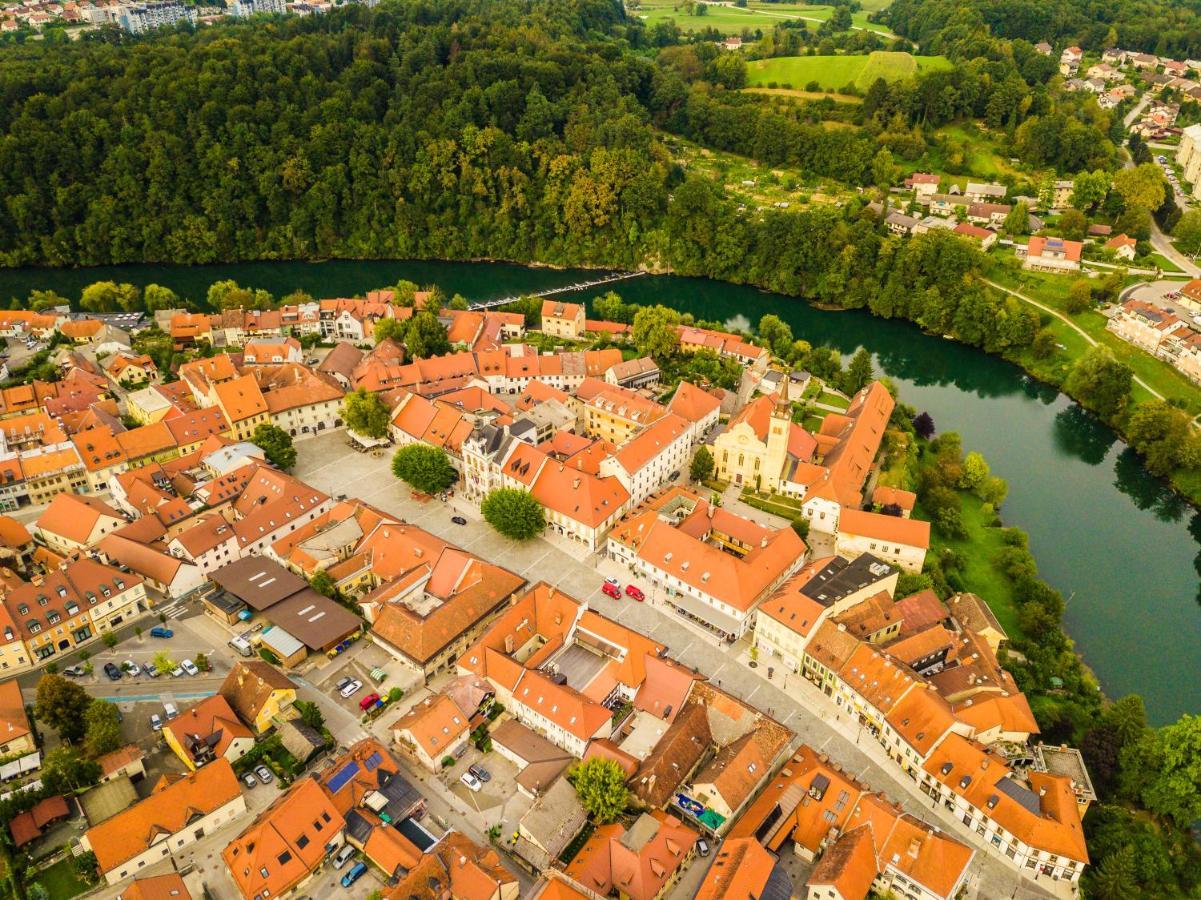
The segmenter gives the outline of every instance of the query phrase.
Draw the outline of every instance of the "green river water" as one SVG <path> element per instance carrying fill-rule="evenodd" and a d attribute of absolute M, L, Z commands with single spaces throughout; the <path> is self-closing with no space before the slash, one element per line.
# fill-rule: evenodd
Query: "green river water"
<path fill-rule="evenodd" d="M 1068 598 L 1066 628 L 1110 696 L 1141 692 L 1153 723 L 1164 723 L 1186 712 L 1201 713 L 1201 653 L 1194 655 L 1193 642 L 1201 632 L 1198 574 L 1201 569 L 1201 516 L 1145 472 L 1136 456 L 1114 434 L 1064 396 L 1027 378 L 1018 368 L 983 353 L 924 333 L 908 323 L 878 319 L 864 312 L 823 312 L 794 299 L 710 281 L 672 277 L 639 277 L 613 286 L 629 302 L 660 302 L 710 321 L 740 319 L 745 327 L 770 311 L 788 321 L 797 337 L 852 353 L 861 345 L 875 354 L 877 368 L 895 380 L 905 401 L 932 414 L 939 431 L 958 430 L 966 448 L 980 450 L 1011 489 L 1002 518 L 1028 531 L 1041 574 Z M 317 297 L 350 296 L 406 278 L 479 300 L 565 285 L 595 277 L 584 273 L 495 264 L 330 261 L 233 264 L 207 267 L 134 266 L 68 270 L 0 270 L 0 299 L 26 296 L 31 289 L 51 289 L 75 298 L 82 287 L 99 279 L 161 284 L 200 300 L 211 282 L 226 278 L 279 295 L 300 287 Z M 565 298 L 595 295 L 606 287 Z"/>

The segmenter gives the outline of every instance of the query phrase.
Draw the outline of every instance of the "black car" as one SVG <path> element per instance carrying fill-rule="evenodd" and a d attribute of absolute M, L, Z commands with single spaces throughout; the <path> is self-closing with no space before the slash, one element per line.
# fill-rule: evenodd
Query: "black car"
<path fill-rule="evenodd" d="M 467 525 L 467 521 L 464 517 L 460 516 L 453 516 L 451 519 L 452 523 L 458 525 L 463 526 Z"/>
<path fill-rule="evenodd" d="M 490 774 L 484 767 L 477 764 L 474 764 L 469 767 L 469 772 L 477 778 L 481 782 L 489 782 L 491 778 Z"/>
<path fill-rule="evenodd" d="M 108 678 L 113 681 L 119 681 L 122 677 L 122 673 L 119 667 L 111 662 L 109 662 L 104 664 L 104 671 Z"/>

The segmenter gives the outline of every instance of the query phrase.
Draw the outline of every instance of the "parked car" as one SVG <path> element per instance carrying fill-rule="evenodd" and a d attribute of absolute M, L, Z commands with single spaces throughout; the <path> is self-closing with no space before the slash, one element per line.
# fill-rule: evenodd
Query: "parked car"
<path fill-rule="evenodd" d="M 452 523 L 458 525 L 463 526 L 467 525 L 467 521 L 464 517 L 455 515 L 451 519 Z"/>
<path fill-rule="evenodd" d="M 142 664 L 142 672 L 147 676 L 151 678 L 157 678 L 159 675 L 157 668 L 149 662 Z"/>
<path fill-rule="evenodd" d="M 254 773 L 258 780 L 263 784 L 267 784 L 273 781 L 273 776 L 270 770 L 264 765 L 259 765 L 254 768 Z"/>
<path fill-rule="evenodd" d="M 184 673 L 184 669 L 178 665 L 172 669 L 170 674 L 174 678 L 181 677 Z"/>
<path fill-rule="evenodd" d="M 156 638 L 173 638 L 173 630 L 160 626 L 156 626 L 150 630 L 150 636 Z"/>
<path fill-rule="evenodd" d="M 347 843 L 336 854 L 333 859 L 333 864 L 335 869 L 339 869 L 355 855 L 355 848 Z"/>
<path fill-rule="evenodd" d="M 167 720 L 174 720 L 178 715 L 178 711 L 175 705 L 170 702 L 164 702 L 164 709 Z"/>
<path fill-rule="evenodd" d="M 616 585 L 606 581 L 601 587 L 602 593 L 614 599 L 620 599 L 621 595 L 620 588 Z"/>
<path fill-rule="evenodd" d="M 604 580 L 606 584 L 610 584 L 616 587 L 620 587 L 620 582 L 617 578 L 609 577 Z"/>
<path fill-rule="evenodd" d="M 362 688 L 362 683 L 355 679 L 352 679 L 338 690 L 340 694 L 343 698 L 348 698 Z"/>
<path fill-rule="evenodd" d="M 467 771 L 481 782 L 486 783 L 491 780 L 491 775 L 484 767 L 478 764 L 472 764 Z"/>
<path fill-rule="evenodd" d="M 256 787 L 258 783 L 253 774 L 249 773 L 245 773 L 242 777 L 242 781 L 248 789 L 252 789 Z"/>
<path fill-rule="evenodd" d="M 155 732 L 161 731 L 163 724 L 162 718 L 156 713 L 151 715 L 150 720 L 152 728 Z"/>
<path fill-rule="evenodd" d="M 122 663 L 122 669 L 132 677 L 136 677 L 141 671 L 140 667 L 137 663 L 130 659 L 128 659 Z"/>
<path fill-rule="evenodd" d="M 336 689 L 340 691 L 352 682 L 354 679 L 348 676 L 347 676 L 340 679 L 336 684 Z"/>
<path fill-rule="evenodd" d="M 380 694 L 376 692 L 372 692 L 363 698 L 359 703 L 360 709 L 366 711 L 379 703 L 381 699 Z"/>
<path fill-rule="evenodd" d="M 122 672 L 113 662 L 104 663 L 104 671 L 108 678 L 113 681 L 119 681 L 122 677 Z"/>
<path fill-rule="evenodd" d="M 625 589 L 625 594 L 629 597 L 639 602 L 643 602 L 645 599 L 645 595 L 640 589 L 633 585 L 627 585 Z"/>
<path fill-rule="evenodd" d="M 341 880 L 342 887 L 349 888 L 367 871 L 367 867 L 364 863 L 360 861 L 353 866 Z"/>
<path fill-rule="evenodd" d="M 199 670 L 190 659 L 183 659 L 180 664 L 180 668 L 190 676 L 195 676 L 199 674 Z"/>
<path fill-rule="evenodd" d="M 703 838 L 699 838 L 696 844 L 696 848 L 699 855 L 706 858 L 709 854 L 711 849 L 709 843 Z"/>
<path fill-rule="evenodd" d="M 63 674 L 69 677 L 80 677 L 85 674 L 85 670 L 82 666 L 72 665 L 63 670 Z"/>
<path fill-rule="evenodd" d="M 469 771 L 464 773 L 460 776 L 460 782 L 473 792 L 479 792 L 482 788 L 482 782 Z"/>

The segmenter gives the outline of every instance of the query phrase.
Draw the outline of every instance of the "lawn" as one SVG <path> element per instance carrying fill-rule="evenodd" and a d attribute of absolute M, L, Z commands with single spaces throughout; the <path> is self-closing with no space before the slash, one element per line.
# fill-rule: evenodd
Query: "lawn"
<path fill-rule="evenodd" d="M 907 175 L 913 171 L 930 171 L 945 177 L 944 189 L 952 182 L 962 188 L 971 178 L 995 180 L 1007 175 L 1017 178 L 1037 177 L 1038 172 L 1021 170 L 1012 165 L 1002 137 L 996 136 L 972 123 L 943 126 L 936 131 L 936 136 L 955 144 L 952 148 L 931 145 L 925 154 L 915 162 L 901 164 Z M 950 153 L 961 154 L 955 159 L 948 159 Z"/>
<path fill-rule="evenodd" d="M 865 92 L 878 77 L 890 81 L 898 81 L 912 77 L 920 71 L 949 68 L 951 64 L 945 57 L 914 56 L 904 52 L 875 51 L 865 56 L 815 56 L 781 57 L 755 61 L 748 64 L 748 84 L 752 86 L 789 85 L 794 88 L 803 88 L 816 81 L 823 89 L 836 91 L 850 84 Z"/>
<path fill-rule="evenodd" d="M 52 900 L 66 900 L 84 893 L 90 889 L 90 885 L 79 879 L 75 872 L 71 856 L 65 858 L 37 874 L 37 880 L 47 891 Z"/>
<path fill-rule="evenodd" d="M 704 16 L 689 15 L 680 0 L 642 0 L 637 6 L 630 9 L 630 13 L 640 17 L 650 25 L 672 18 L 683 31 L 691 31 L 712 28 L 723 34 L 739 35 L 746 29 L 768 32 L 781 21 L 801 20 L 820 24 L 830 18 L 834 10 L 833 6 L 752 2 L 745 9 L 726 4 L 707 3 Z M 868 0 L 863 10 L 852 14 L 852 27 L 873 31 L 887 38 L 895 37 L 886 27 L 868 22 L 867 14 L 888 5 L 889 0 Z"/>
<path fill-rule="evenodd" d="M 997 264 L 989 267 L 988 276 L 993 280 L 1063 313 L 1095 340 L 1111 349 L 1117 358 L 1129 365 L 1136 375 L 1165 397 L 1182 401 L 1185 408 L 1194 413 L 1201 411 L 1201 393 L 1193 383 L 1166 363 L 1120 339 L 1106 329 L 1107 318 L 1094 308 L 1074 315 L 1066 312 L 1067 293 L 1075 278 L 1014 269 L 1010 266 Z M 1089 349 L 1080 336 L 1057 320 L 1052 320 L 1052 329 L 1072 360 L 1081 356 Z M 1152 399 L 1152 395 L 1136 383 L 1131 390 L 1134 401 L 1143 402 Z M 1041 369 L 1047 362 L 1031 361 L 1036 374 L 1045 375 Z M 1062 374 L 1066 372 L 1066 365 L 1054 363 Z"/>
<path fill-rule="evenodd" d="M 815 402 L 839 408 L 845 410 L 849 408 L 849 401 L 841 395 L 826 391 L 822 391 Z"/>
<path fill-rule="evenodd" d="M 931 530 L 930 556 L 938 557 L 945 548 L 953 551 L 961 562 L 959 576 L 967 590 L 980 596 L 987 604 L 1011 639 L 1017 639 L 1022 633 L 1018 623 L 1017 602 L 1012 585 L 1008 578 L 993 565 L 992 560 L 1005 545 L 1001 531 L 983 511 L 984 504 L 973 495 L 961 491 L 962 519 L 967 535 L 959 539 L 948 539 L 935 529 Z"/>

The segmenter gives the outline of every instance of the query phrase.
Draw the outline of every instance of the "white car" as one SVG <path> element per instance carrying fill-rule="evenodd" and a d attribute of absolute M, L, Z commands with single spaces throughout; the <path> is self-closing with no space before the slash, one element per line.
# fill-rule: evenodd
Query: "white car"
<path fill-rule="evenodd" d="M 157 732 L 161 730 L 163 726 L 162 718 L 156 713 L 151 715 L 150 719 L 153 731 Z"/>
<path fill-rule="evenodd" d="M 190 659 L 183 659 L 181 662 L 179 667 L 190 676 L 194 676 L 199 674 L 199 670 Z"/>
<path fill-rule="evenodd" d="M 473 792 L 479 792 L 482 788 L 482 782 L 469 772 L 465 772 L 460 777 L 460 782 Z"/>
<path fill-rule="evenodd" d="M 357 680 L 352 680 L 341 688 L 339 692 L 343 698 L 349 698 L 363 687 L 362 683 Z"/>

